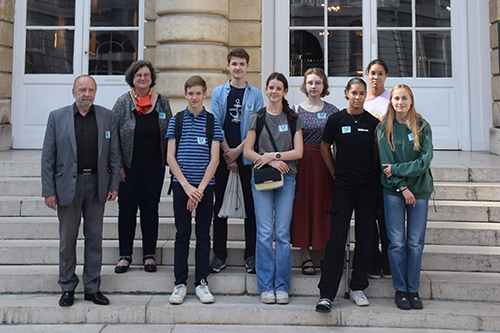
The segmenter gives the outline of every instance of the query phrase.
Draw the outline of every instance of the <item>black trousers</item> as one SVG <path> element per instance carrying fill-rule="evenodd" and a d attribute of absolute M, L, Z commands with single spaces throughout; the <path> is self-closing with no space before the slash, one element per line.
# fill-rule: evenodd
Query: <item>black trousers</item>
<path fill-rule="evenodd" d="M 220 259 L 225 261 L 227 257 L 227 230 L 228 232 L 227 218 L 219 218 L 218 214 L 222 205 L 229 174 L 226 163 L 221 152 L 220 157 L 220 162 L 215 175 L 216 179 L 215 190 L 215 200 L 213 226 L 213 249 L 214 255 Z M 246 218 L 244 223 L 245 229 L 245 245 L 244 260 L 255 255 L 256 239 L 256 225 L 253 196 L 251 187 L 252 169 L 252 165 L 243 165 L 242 155 L 237 158 L 238 170 L 242 185 L 246 214 Z"/>
<path fill-rule="evenodd" d="M 367 186 L 336 186 L 334 182 L 332 198 L 331 221 L 331 231 L 329 240 L 327 244 L 323 261 L 320 281 L 318 285 L 321 297 L 333 300 L 336 296 L 343 273 L 347 235 L 353 210 L 355 213 L 355 236 L 356 244 L 354 253 L 352 277 L 350 284 L 351 290 L 364 290 L 368 285 L 367 275 L 370 267 L 372 248 L 375 230 L 375 221 L 377 213 L 379 193 L 379 185 Z"/>

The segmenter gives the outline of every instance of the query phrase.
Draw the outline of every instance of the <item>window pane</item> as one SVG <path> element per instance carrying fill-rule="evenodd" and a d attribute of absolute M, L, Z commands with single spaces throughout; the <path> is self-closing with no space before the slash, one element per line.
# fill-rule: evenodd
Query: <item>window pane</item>
<path fill-rule="evenodd" d="M 138 0 L 102 0 L 98 1 L 94 0 L 91 6 L 91 26 L 111 27 L 114 26 L 126 27 L 131 26 L 138 26 Z"/>
<path fill-rule="evenodd" d="M 336 27 L 343 26 L 343 27 L 354 26 L 358 27 L 362 26 L 362 0 L 351 0 L 347 1 L 343 0 L 328 0 L 328 26 L 332 27 Z"/>
<path fill-rule="evenodd" d="M 290 0 L 290 26 L 324 26 L 324 0 Z"/>
<path fill-rule="evenodd" d="M 91 56 L 89 60 L 89 75 L 123 75 L 131 63 L 137 60 L 138 33 L 135 31 L 93 31 L 90 36 L 90 43 L 89 48 Z"/>
<path fill-rule="evenodd" d="M 317 31 L 306 30 L 302 31 L 290 31 L 290 76 L 302 76 L 308 68 L 318 67 L 324 69 L 324 40 L 323 31 Z"/>
<path fill-rule="evenodd" d="M 360 76 L 363 74 L 362 53 L 362 31 L 330 31 L 328 37 L 328 76 Z"/>
<path fill-rule="evenodd" d="M 451 56 L 451 32 L 429 32 L 417 32 L 417 77 L 452 77 Z"/>
<path fill-rule="evenodd" d="M 411 0 L 377 0 L 377 27 L 412 27 L 412 13 Z"/>
<path fill-rule="evenodd" d="M 451 27 L 450 15 L 451 9 L 450 0 L 421 0 L 416 2 L 416 26 L 421 27 Z"/>
<path fill-rule="evenodd" d="M 74 31 L 70 30 L 28 30 L 26 37 L 26 47 L 25 74 L 73 74 L 73 57 Z"/>
<path fill-rule="evenodd" d="M 27 0 L 27 26 L 70 26 L 74 25 L 75 5 L 75 0 Z"/>
<path fill-rule="evenodd" d="M 387 64 L 389 68 L 389 77 L 412 77 L 412 31 L 380 31 L 378 34 L 378 58 L 384 60 Z"/>

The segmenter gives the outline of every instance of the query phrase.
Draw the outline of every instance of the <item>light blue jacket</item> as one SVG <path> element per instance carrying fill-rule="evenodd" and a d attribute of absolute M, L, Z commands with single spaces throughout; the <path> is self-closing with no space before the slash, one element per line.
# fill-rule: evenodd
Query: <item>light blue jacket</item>
<path fill-rule="evenodd" d="M 246 87 L 243 99 L 242 118 L 240 125 L 241 140 L 244 141 L 247 135 L 249 119 L 252 113 L 257 111 L 264 107 L 262 94 L 260 90 L 252 86 L 246 81 Z M 230 92 L 230 79 L 228 82 L 215 88 L 212 93 L 211 100 L 211 112 L 223 127 L 225 121 L 227 110 L 227 98 Z M 250 166 L 251 162 L 243 157 L 243 163 Z M 225 137 L 225 133 L 223 128 L 223 136 Z"/>

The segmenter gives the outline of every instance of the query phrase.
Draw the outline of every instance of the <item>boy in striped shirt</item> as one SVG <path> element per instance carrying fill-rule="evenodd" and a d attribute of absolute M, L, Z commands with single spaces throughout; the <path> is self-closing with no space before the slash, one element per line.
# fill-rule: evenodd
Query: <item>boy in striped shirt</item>
<path fill-rule="evenodd" d="M 174 265 L 175 285 L 174 290 L 169 299 L 170 304 L 181 304 L 186 294 L 186 286 L 188 275 L 188 265 L 189 243 L 191 232 L 191 225 L 192 211 L 196 209 L 196 220 L 195 283 L 195 293 L 202 303 L 214 303 L 214 296 L 210 293 L 206 279 L 209 273 L 210 237 L 209 233 L 213 209 L 214 175 L 219 162 L 219 151 L 220 143 L 223 139 L 221 127 L 218 121 L 214 120 L 212 143 L 210 148 L 207 133 L 207 112 L 203 105 L 203 101 L 207 94 L 206 82 L 199 76 L 193 76 L 186 81 L 184 91 L 188 104 L 187 108 L 183 111 L 183 122 L 182 131 L 177 150 L 176 146 L 175 129 L 176 117 L 171 118 L 166 136 L 168 140 L 167 161 L 171 171 L 174 176 L 172 187 L 173 191 L 176 237 L 174 251 Z"/>

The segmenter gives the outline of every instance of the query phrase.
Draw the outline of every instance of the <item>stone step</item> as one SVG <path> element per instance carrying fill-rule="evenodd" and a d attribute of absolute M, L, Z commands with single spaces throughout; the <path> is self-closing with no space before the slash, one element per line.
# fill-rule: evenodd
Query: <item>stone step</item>
<path fill-rule="evenodd" d="M 432 197 L 429 201 L 428 220 L 433 221 L 452 221 L 475 222 L 500 222 L 500 202 L 488 201 L 481 201 L 433 200 Z"/>
<path fill-rule="evenodd" d="M 422 263 L 422 270 L 466 271 L 473 272 L 500 272 L 500 246 L 465 246 L 443 245 L 427 245 L 424 249 Z M 59 244 L 58 240 L 2 240 L 0 244 L 0 265 L 25 265 L 58 264 L 58 250 Z M 244 241 L 228 241 L 228 256 L 225 263 L 229 266 L 244 266 Z M 174 259 L 174 240 L 165 241 L 160 239 L 157 244 L 157 263 L 164 265 L 173 265 Z M 113 265 L 117 262 L 119 255 L 117 240 L 103 240 L 103 264 Z M 133 264 L 142 264 L 142 246 L 140 240 L 134 240 L 134 247 Z M 300 267 L 302 260 L 299 248 L 291 248 L 292 267 Z M 77 260 L 79 264 L 83 263 L 83 240 L 78 240 L 77 245 Z M 191 241 L 190 246 L 189 264 L 194 266 L 194 256 L 195 242 Z M 317 265 L 320 260 L 320 252 L 316 250 L 312 257 Z M 351 257 L 355 245 L 351 244 Z"/>
<path fill-rule="evenodd" d="M 396 308 L 392 299 L 370 299 L 371 305 L 367 307 L 358 307 L 350 300 L 338 299 L 333 303 L 332 312 L 328 314 L 314 312 L 317 297 L 291 297 L 289 305 L 270 305 L 262 304 L 258 296 L 217 296 L 214 304 L 204 306 L 192 295 L 188 295 L 182 305 L 168 305 L 168 296 L 156 295 L 110 295 L 110 306 L 99 306 L 82 300 L 83 294 L 77 294 L 74 306 L 62 309 L 58 305 L 59 295 L 37 294 L 39 295 L 10 295 L 0 296 L 1 319 L 4 324 L 143 324 L 153 325 L 158 324 L 211 324 L 238 325 L 236 330 L 240 330 L 240 325 L 358 326 L 409 329 L 413 328 L 430 329 L 448 329 L 482 331 L 497 331 L 500 318 L 500 305 L 496 304 L 476 302 L 456 302 L 424 300 L 424 309 L 417 311 L 402 311 Z"/>
<path fill-rule="evenodd" d="M 0 216 L 32 216 L 36 217 L 57 216 L 56 211 L 52 210 L 45 206 L 44 198 L 40 196 L 0 196 Z M 160 217 L 173 217 L 173 199 L 170 195 L 166 197 L 161 197 L 160 202 L 159 211 Z M 106 203 L 104 216 L 118 216 L 118 201 L 111 201 Z"/>
<path fill-rule="evenodd" d="M 500 196 L 500 184 L 496 183 L 460 182 L 434 182 L 435 192 L 435 199 L 442 200 L 456 200 L 479 201 L 497 201 Z"/>
<path fill-rule="evenodd" d="M 494 223 L 439 221 L 429 221 L 427 225 L 426 240 L 426 244 L 447 245 L 466 245 L 489 246 L 500 246 L 500 223 Z M 44 239 L 59 239 L 57 217 L 0 217 L 0 230 L 2 230 L 2 239 L 15 239 L 19 240 Z M 176 231 L 173 218 L 160 218 L 159 225 L 159 240 L 174 240 Z M 229 219 L 228 224 L 228 240 L 240 241 L 244 241 L 244 222 L 240 219 Z M 103 239 L 114 240 L 118 239 L 118 223 L 116 217 L 105 217 L 103 228 Z M 140 224 L 138 221 L 136 229 L 136 239 L 142 239 Z M 354 224 L 352 221 L 351 230 L 351 241 L 355 243 Z M 193 219 L 192 231 L 192 239 L 195 239 L 194 227 L 195 223 Z M 80 229 L 79 239 L 83 239 L 83 225 Z"/>
<path fill-rule="evenodd" d="M 41 196 L 42 190 L 41 181 L 41 177 L 0 177 L 0 193 L 5 196 Z M 170 178 L 168 174 L 165 177 L 161 195 L 166 197 L 169 186 L 170 182 Z"/>
<path fill-rule="evenodd" d="M 422 271 L 420 281 L 421 285 L 420 294 L 422 298 L 446 300 L 500 302 L 500 273 Z M 148 273 L 143 271 L 143 266 L 134 265 L 124 274 L 114 274 L 114 265 L 104 265 L 101 274 L 102 279 L 101 290 L 106 293 L 149 294 L 168 294 L 172 292 L 174 284 L 173 266 L 158 266 L 157 273 Z M 0 267 L 0 294 L 9 293 L 59 293 L 61 289 L 57 283 L 58 277 L 58 265 L 37 265 L 27 266 L 5 265 Z M 211 291 L 218 295 L 228 295 L 258 294 L 256 276 L 252 274 L 247 274 L 243 267 L 229 267 L 216 274 L 210 274 L 208 279 Z M 320 270 L 313 276 L 302 275 L 299 268 L 293 268 L 290 294 L 294 296 L 318 296 L 317 286 L 320 278 Z M 390 298 L 394 296 L 394 291 L 391 279 L 381 278 L 379 279 L 369 279 L 370 286 L 365 290 L 367 297 Z M 194 267 L 191 266 L 188 281 L 188 293 L 194 294 Z M 345 281 L 343 277 L 336 296 L 341 297 L 345 294 Z M 77 274 L 81 277 L 83 268 L 80 264 L 77 268 Z M 84 292 L 81 282 L 76 292 Z"/>

